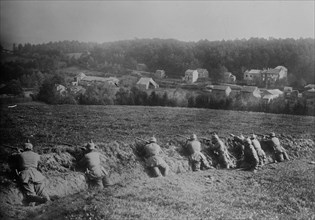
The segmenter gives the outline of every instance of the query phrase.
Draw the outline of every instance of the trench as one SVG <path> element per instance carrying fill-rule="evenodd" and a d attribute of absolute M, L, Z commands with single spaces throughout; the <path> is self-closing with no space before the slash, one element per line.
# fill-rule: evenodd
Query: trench
<path fill-rule="evenodd" d="M 41 161 L 39 165 L 39 169 L 46 177 L 46 190 L 53 200 L 83 191 L 88 188 L 83 171 L 77 165 L 77 161 L 85 154 L 79 146 L 74 147 L 63 145 L 57 145 L 44 149 L 39 149 L 38 152 L 41 156 Z M 147 178 L 151 176 L 150 172 L 146 169 L 144 163 L 142 145 L 136 142 L 129 144 L 117 142 L 111 142 L 109 143 L 96 143 L 98 150 L 102 153 L 101 164 L 110 174 L 109 178 L 113 184 L 126 182 L 136 178 Z M 3 171 L 1 174 L 0 194 L 1 202 L 10 205 L 23 205 L 23 196 L 14 180 L 14 171 L 17 164 L 16 157 L 8 154 L 11 152 L 3 152 L 3 149 L 1 153 L 7 153 L 7 157 L 2 155 L 1 159 L 7 159 L 2 164 Z M 187 157 L 187 153 L 182 147 L 184 143 L 179 140 L 174 140 L 170 143 L 161 145 L 164 153 L 163 156 L 172 173 L 179 173 L 192 172 Z M 291 139 L 287 138 L 280 141 L 289 154 L 291 158 L 312 157 L 314 150 L 314 141 L 309 139 Z M 204 145 L 202 145 L 204 153 L 212 166 L 217 167 L 218 162 L 215 155 Z M 237 159 L 238 155 L 237 149 L 230 140 L 224 139 L 225 142 L 232 156 Z M 262 143 L 262 147 L 266 153 L 269 162 L 273 162 L 275 157 L 270 147 Z"/>

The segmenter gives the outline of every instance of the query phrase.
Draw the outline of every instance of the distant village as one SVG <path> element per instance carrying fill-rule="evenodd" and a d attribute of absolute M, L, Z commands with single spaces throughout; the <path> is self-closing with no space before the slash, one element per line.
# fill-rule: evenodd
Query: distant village
<path fill-rule="evenodd" d="M 198 92 L 215 96 L 217 100 L 230 98 L 241 97 L 242 101 L 246 103 L 264 103 L 267 107 L 269 103 L 281 98 L 285 100 L 285 104 L 289 107 L 294 107 L 300 100 L 304 103 L 312 116 L 314 112 L 315 100 L 315 84 L 306 85 L 302 91 L 297 90 L 291 87 L 285 86 L 285 83 L 279 84 L 279 82 L 286 82 L 288 75 L 288 71 L 286 67 L 282 66 L 278 66 L 274 68 L 258 69 L 252 69 L 244 71 L 242 79 L 238 79 L 232 72 L 226 72 L 222 73 L 221 79 L 213 83 L 208 71 L 202 68 L 194 69 L 189 69 L 182 73 L 182 78 L 168 78 L 167 73 L 163 70 L 157 70 L 154 72 L 148 72 L 145 64 L 138 64 L 135 70 L 130 70 L 130 74 L 119 76 L 112 75 L 108 77 L 92 76 L 90 72 L 78 71 L 75 77 L 72 78 L 66 86 L 58 84 L 55 85 L 56 92 L 65 97 L 69 93 L 77 95 L 86 93 L 87 87 L 95 85 L 106 85 L 111 87 L 116 93 L 120 88 L 130 87 L 136 87 L 148 93 L 155 91 L 160 94 L 164 91 L 172 89 L 181 89 L 190 92 Z M 24 95 L 29 98 L 34 95 L 32 89 L 24 89 Z M 1 95 L 2 98 L 7 95 Z"/>
<path fill-rule="evenodd" d="M 315 84 L 310 84 L 305 86 L 303 91 L 299 91 L 287 86 L 277 86 L 277 82 L 282 80 L 285 81 L 288 75 L 288 71 L 286 67 L 282 66 L 260 70 L 256 69 L 246 70 L 243 75 L 243 79 L 238 79 L 230 72 L 225 72 L 221 81 L 216 84 L 212 84 L 209 76 L 209 72 L 205 69 L 190 69 L 186 70 L 181 79 L 174 79 L 168 78 L 165 70 L 157 70 L 153 73 L 145 71 L 145 64 L 139 64 L 136 70 L 130 71 L 130 76 L 134 78 L 133 83 L 127 85 L 130 87 L 135 86 L 144 91 L 162 91 L 171 88 L 179 88 L 192 91 L 196 90 L 206 93 L 210 93 L 218 99 L 233 98 L 240 95 L 244 101 L 253 103 L 258 102 L 262 102 L 267 105 L 271 102 L 279 98 L 284 98 L 287 106 L 294 106 L 300 100 L 304 100 L 310 112 L 314 112 L 315 100 Z M 86 87 L 95 84 L 108 84 L 118 88 L 121 86 L 119 77 L 106 77 L 88 76 L 83 73 L 78 73 L 71 83 L 68 89 L 75 93 L 84 93 Z M 56 90 L 62 94 L 67 91 L 67 87 L 60 85 L 56 85 Z"/>

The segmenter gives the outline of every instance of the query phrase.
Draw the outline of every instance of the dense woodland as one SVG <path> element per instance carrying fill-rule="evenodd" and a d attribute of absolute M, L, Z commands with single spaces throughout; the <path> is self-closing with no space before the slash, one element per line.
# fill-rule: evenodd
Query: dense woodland
<path fill-rule="evenodd" d="M 118 74 L 122 75 L 127 73 L 127 70 L 134 69 L 138 63 L 144 63 L 147 67 L 147 71 L 154 71 L 158 69 L 164 69 L 169 78 L 178 78 L 182 77 L 187 69 L 204 68 L 208 70 L 212 79 L 219 79 L 221 71 L 229 71 L 236 75 L 238 79 L 242 79 L 244 71 L 248 69 L 253 69 L 273 68 L 279 65 L 282 65 L 288 68 L 288 81 L 290 85 L 297 87 L 307 83 L 314 83 L 315 49 L 314 39 L 272 39 L 252 38 L 248 40 L 216 41 L 203 40 L 196 42 L 184 42 L 172 39 L 137 39 L 99 44 L 95 43 L 85 43 L 74 41 L 50 42 L 50 43 L 34 45 L 30 44 L 23 44 L 13 45 L 13 53 L 23 58 L 23 60 L 1 63 L 1 76 L 0 81 L 5 82 L 14 79 L 19 79 L 24 75 L 28 75 L 39 71 L 44 74 L 51 74 L 64 67 L 76 65 L 87 69 L 100 71 L 106 73 Z M 71 58 L 66 55 L 70 53 L 83 53 L 79 59 Z"/>

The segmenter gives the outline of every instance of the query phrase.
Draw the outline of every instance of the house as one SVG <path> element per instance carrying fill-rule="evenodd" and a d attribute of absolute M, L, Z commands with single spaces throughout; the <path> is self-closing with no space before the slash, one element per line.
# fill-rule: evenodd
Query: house
<path fill-rule="evenodd" d="M 166 77 L 165 71 L 163 70 L 156 70 L 155 74 L 153 75 L 157 78 L 160 78 L 161 79 Z"/>
<path fill-rule="evenodd" d="M 241 97 L 244 99 L 257 98 L 261 98 L 260 89 L 259 91 L 258 87 L 254 86 L 243 86 L 241 90 Z"/>
<path fill-rule="evenodd" d="M 274 86 L 275 82 L 279 80 L 283 80 L 283 79 L 287 78 L 287 70 L 285 67 L 281 66 L 277 66 L 276 68 L 272 69 L 267 69 L 263 70 L 261 74 L 262 76 L 262 82 L 267 88 L 271 86 Z"/>
<path fill-rule="evenodd" d="M 151 78 L 142 77 L 142 79 L 141 77 L 137 83 L 137 85 L 139 88 L 146 89 L 152 89 L 152 88 L 154 89 L 159 88 L 159 85 Z"/>
<path fill-rule="evenodd" d="M 304 87 L 306 89 L 315 89 L 315 84 L 309 84 Z"/>
<path fill-rule="evenodd" d="M 224 99 L 229 96 L 232 90 L 231 89 L 229 86 L 221 85 L 210 85 L 212 86 L 208 86 L 205 88 L 211 89 L 211 94 L 213 94 L 216 98 L 220 99 Z"/>
<path fill-rule="evenodd" d="M 244 81 L 245 81 L 247 85 L 255 85 L 259 84 L 259 83 L 261 80 L 261 72 L 263 71 L 255 69 L 251 69 L 249 72 L 248 70 L 244 72 Z"/>
<path fill-rule="evenodd" d="M 198 79 L 198 75 L 199 75 L 197 70 L 192 70 L 188 69 L 185 73 L 185 75 L 184 80 L 189 83 L 193 83 L 197 81 Z"/>
<path fill-rule="evenodd" d="M 74 76 L 74 82 L 70 83 L 74 86 L 82 85 L 86 85 L 88 86 L 93 84 L 97 84 L 108 83 L 108 84 L 118 86 L 119 82 L 119 79 L 115 77 L 106 77 L 108 78 L 103 77 L 91 76 L 87 76 L 83 73 L 79 73 L 75 78 Z"/>
<path fill-rule="evenodd" d="M 304 98 L 306 102 L 306 106 L 307 108 L 308 114 L 313 115 L 315 115 L 315 88 L 313 88 L 303 92 L 303 98 Z"/>
<path fill-rule="evenodd" d="M 201 68 L 197 69 L 198 74 L 198 78 L 209 78 L 209 73 L 206 69 L 202 69 Z"/>
<path fill-rule="evenodd" d="M 268 103 L 272 100 L 277 98 L 283 95 L 283 92 L 278 89 L 272 89 L 270 90 L 265 90 L 261 91 L 262 93 L 262 99 Z"/>
<path fill-rule="evenodd" d="M 234 83 L 236 80 L 236 76 L 235 76 L 230 72 L 226 72 L 223 74 L 224 82 L 229 83 Z"/>

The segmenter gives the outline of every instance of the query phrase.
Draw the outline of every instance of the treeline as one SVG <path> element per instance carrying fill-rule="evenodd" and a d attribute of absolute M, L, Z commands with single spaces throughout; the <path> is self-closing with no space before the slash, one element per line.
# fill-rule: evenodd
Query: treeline
<path fill-rule="evenodd" d="M 244 71 L 248 69 L 254 69 L 273 68 L 280 65 L 287 67 L 289 72 L 288 81 L 290 85 L 296 87 L 301 86 L 306 83 L 314 83 L 315 49 L 314 39 L 272 39 L 252 38 L 248 40 L 213 41 L 203 40 L 196 42 L 186 42 L 170 39 L 138 39 L 99 44 L 93 43 L 82 43 L 75 41 L 67 41 L 36 45 L 27 44 L 15 46 L 13 52 L 22 56 L 26 56 L 32 60 L 19 66 L 25 69 L 34 68 L 43 72 L 48 72 L 51 70 L 55 70 L 62 66 L 80 65 L 85 68 L 98 71 L 125 74 L 128 69 L 135 69 L 138 63 L 142 63 L 146 64 L 147 70 L 153 72 L 158 69 L 164 69 L 169 77 L 178 78 L 182 77 L 186 69 L 204 68 L 208 70 L 211 78 L 215 80 L 219 79 L 222 71 L 229 71 L 236 75 L 238 79 L 242 79 Z M 16 68 L 7 64 L 2 70 L 1 79 L 8 79 L 17 78 L 20 73 L 19 71 L 12 74 L 12 68 Z M 80 59 L 69 58 L 66 53 L 84 52 Z"/>
<path fill-rule="evenodd" d="M 309 110 L 304 99 L 300 99 L 293 104 L 288 102 L 283 97 L 273 100 L 268 103 L 261 99 L 249 100 L 244 98 L 239 94 L 232 97 L 220 98 L 210 93 L 202 92 L 195 92 L 179 89 L 175 89 L 155 91 L 155 90 L 148 92 L 135 87 L 130 88 L 124 87 L 118 88 L 109 84 L 105 84 L 95 85 L 87 87 L 85 91 L 81 93 L 74 93 L 69 90 L 63 91 L 65 92 L 56 91 L 55 84 L 61 84 L 65 85 L 65 80 L 63 76 L 59 75 L 55 75 L 46 78 L 40 88 L 38 95 L 33 97 L 49 104 L 70 104 L 93 105 L 128 105 L 151 106 L 189 107 L 196 108 L 221 109 L 230 110 L 265 112 L 281 114 L 310 115 L 315 115 L 315 111 Z"/>

